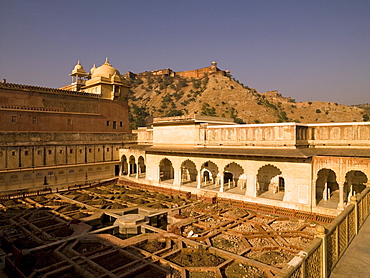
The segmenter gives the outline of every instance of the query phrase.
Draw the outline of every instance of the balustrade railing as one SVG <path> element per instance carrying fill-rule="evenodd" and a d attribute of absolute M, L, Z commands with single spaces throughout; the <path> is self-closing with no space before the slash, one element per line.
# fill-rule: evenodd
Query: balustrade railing
<path fill-rule="evenodd" d="M 363 192 L 351 197 L 351 201 L 345 210 L 326 227 L 318 225 L 316 229 L 317 233 L 313 243 L 302 252 L 301 256 L 297 256 L 283 269 L 277 278 L 288 278 L 286 277 L 303 278 L 309 277 L 316 278 L 327 278 L 330 274 L 351 242 L 358 233 L 360 228 L 364 223 L 370 212 L 370 187 L 367 187 Z"/>

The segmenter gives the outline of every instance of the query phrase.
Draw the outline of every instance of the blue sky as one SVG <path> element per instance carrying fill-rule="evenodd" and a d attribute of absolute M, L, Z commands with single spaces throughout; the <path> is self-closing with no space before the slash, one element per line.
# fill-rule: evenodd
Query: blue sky
<path fill-rule="evenodd" d="M 297 0 L 239 0 L 221 1 L 217 0 L 179 1 L 174 0 L 70 1 L 36 1 L 0 0 L 0 79 L 6 78 L 8 82 L 50 87 L 60 87 L 70 83 L 69 74 L 79 59 L 87 72 L 95 62 L 99 67 L 108 56 L 110 63 L 122 73 L 128 71 L 137 72 L 167 68 L 177 71 L 187 70 L 209 66 L 213 60 L 217 61 L 220 69 L 230 69 L 232 75 L 241 82 L 261 92 L 268 90 L 278 90 L 285 96 L 289 96 L 299 101 L 327 101 L 347 104 L 370 103 L 370 0 L 301 1 Z"/>

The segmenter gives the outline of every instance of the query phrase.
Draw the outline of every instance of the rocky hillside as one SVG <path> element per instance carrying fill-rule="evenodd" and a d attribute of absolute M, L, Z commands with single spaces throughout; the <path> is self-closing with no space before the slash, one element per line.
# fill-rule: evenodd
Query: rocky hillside
<path fill-rule="evenodd" d="M 150 116 L 157 117 L 196 114 L 214 116 L 232 117 L 238 123 L 256 123 L 289 122 L 293 121 L 303 123 L 336 122 L 368 121 L 370 113 L 366 108 L 358 106 L 349 106 L 327 102 L 296 102 L 291 98 L 283 97 L 276 91 L 261 93 L 240 83 L 229 76 L 212 75 L 197 79 L 180 77 L 156 76 L 150 74 L 146 77 L 130 80 L 132 88 L 129 93 L 130 119 L 132 130 L 144 125 L 144 119 Z"/>

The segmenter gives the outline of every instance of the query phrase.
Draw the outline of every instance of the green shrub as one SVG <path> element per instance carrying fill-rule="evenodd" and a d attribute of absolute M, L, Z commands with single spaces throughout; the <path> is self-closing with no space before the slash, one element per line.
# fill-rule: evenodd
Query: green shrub
<path fill-rule="evenodd" d="M 178 110 L 174 109 L 175 110 L 172 110 L 166 113 L 165 116 L 168 117 L 180 116 L 184 115 L 184 112 L 182 110 Z"/>
<path fill-rule="evenodd" d="M 181 78 L 178 82 L 177 85 L 177 86 L 179 89 L 185 87 L 189 85 L 187 83 L 186 80 Z"/>
<path fill-rule="evenodd" d="M 201 111 L 201 115 L 210 116 L 216 116 L 216 110 L 213 106 L 212 108 L 208 103 L 203 103 L 203 105 Z"/>
<path fill-rule="evenodd" d="M 240 118 L 234 118 L 234 122 L 238 124 L 245 124 L 245 122 Z"/>

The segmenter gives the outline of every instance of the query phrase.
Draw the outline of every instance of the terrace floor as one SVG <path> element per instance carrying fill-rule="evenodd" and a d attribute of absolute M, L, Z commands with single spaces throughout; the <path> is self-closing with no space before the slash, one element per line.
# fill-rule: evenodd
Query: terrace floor
<path fill-rule="evenodd" d="M 361 228 L 358 235 L 352 241 L 342 257 L 337 264 L 331 274 L 329 278 L 362 278 L 370 276 L 370 218 L 369 216 Z"/>
<path fill-rule="evenodd" d="M 297 219 L 269 215 L 221 203 L 209 204 L 190 200 L 183 197 L 144 190 L 117 184 L 93 188 L 6 201 L 0 204 L 0 238 L 3 243 L 0 258 L 4 261 L 6 255 L 12 252 L 14 245 L 26 255 L 22 257 L 12 255 L 6 258 L 27 277 L 36 277 L 35 274 L 56 277 L 63 271 L 68 273 L 69 277 L 150 277 L 216 277 L 220 278 L 239 277 L 274 277 L 292 259 L 314 239 L 316 223 Z M 135 210 L 145 212 L 145 223 L 140 224 L 142 232 L 137 236 L 121 233 L 115 221 L 126 214 L 136 214 Z M 239 190 L 236 188 L 224 188 L 228 190 Z"/>

